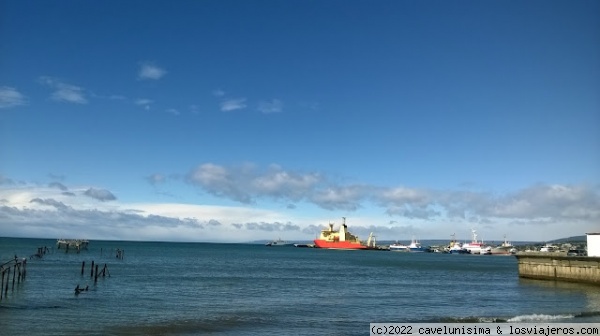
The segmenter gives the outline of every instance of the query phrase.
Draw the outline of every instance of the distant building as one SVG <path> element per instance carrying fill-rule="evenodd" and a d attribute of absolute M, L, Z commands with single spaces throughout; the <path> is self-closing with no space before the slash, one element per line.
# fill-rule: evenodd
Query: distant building
<path fill-rule="evenodd" d="M 587 237 L 587 244 L 588 256 L 599 257 L 600 257 L 600 232 L 597 232 L 593 233 L 586 233 Z"/>

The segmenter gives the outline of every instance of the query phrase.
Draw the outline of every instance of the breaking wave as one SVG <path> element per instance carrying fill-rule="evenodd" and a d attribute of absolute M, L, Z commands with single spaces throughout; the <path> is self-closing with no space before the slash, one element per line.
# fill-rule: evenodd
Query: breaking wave
<path fill-rule="evenodd" d="M 579 318 L 589 318 L 600 317 L 600 311 L 594 311 L 590 312 L 571 313 L 555 314 L 533 314 L 519 315 L 512 317 L 477 317 L 473 316 L 465 317 L 444 317 L 424 321 L 422 322 L 437 323 L 525 323 L 545 321 L 549 322 L 563 320 L 569 320 L 574 319 L 574 323 Z"/>
<path fill-rule="evenodd" d="M 522 323 L 542 321 L 552 321 L 557 320 L 570 319 L 575 318 L 576 315 L 572 314 L 546 315 L 548 314 L 532 314 L 528 315 L 522 315 L 516 316 L 507 320 L 506 322 L 513 323 Z"/>

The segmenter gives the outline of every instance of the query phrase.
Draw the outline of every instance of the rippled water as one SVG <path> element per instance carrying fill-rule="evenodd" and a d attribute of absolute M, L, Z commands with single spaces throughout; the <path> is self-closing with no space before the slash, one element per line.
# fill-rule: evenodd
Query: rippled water
<path fill-rule="evenodd" d="M 27 261 L 27 279 L 0 301 L 0 334 L 57 335 L 93 334 L 104 335 L 179 335 L 218 334 L 260 335 L 277 333 L 285 335 L 366 335 L 370 322 L 474 322 L 497 321 L 522 322 L 542 321 L 563 322 L 600 322 L 600 292 L 596 286 L 556 282 L 518 279 L 516 258 L 509 256 L 488 256 L 370 251 L 347 251 L 237 244 L 127 242 L 91 241 L 89 249 L 78 254 L 55 249 L 53 240 L 0 238 L 0 261 L 6 261 L 16 255 L 29 258 L 39 247 L 48 246 L 53 252 Z M 109 274 L 95 282 L 90 275 L 91 260 L 103 267 L 106 263 Z M 78 285 L 90 289 L 76 296 L 73 289 Z M 125 251 L 123 260 L 115 258 L 117 247 Z M 86 261 L 85 274 L 81 275 L 82 261 Z"/>

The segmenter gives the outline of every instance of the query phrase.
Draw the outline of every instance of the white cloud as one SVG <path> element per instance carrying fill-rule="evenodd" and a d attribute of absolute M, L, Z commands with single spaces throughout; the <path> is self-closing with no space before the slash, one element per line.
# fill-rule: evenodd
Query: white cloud
<path fill-rule="evenodd" d="M 256 198 L 265 197 L 298 201 L 310 194 L 310 190 L 314 188 L 320 183 L 321 177 L 314 173 L 304 174 L 284 171 L 279 166 L 272 166 L 266 171 L 260 171 L 249 165 L 242 167 L 225 167 L 210 163 L 199 166 L 191 171 L 186 178 L 188 182 L 201 188 L 207 192 L 216 196 L 229 198 L 245 204 L 253 203 Z"/>
<path fill-rule="evenodd" d="M 235 99 L 229 99 L 222 102 L 221 103 L 221 111 L 230 111 L 247 108 L 246 107 L 246 99 L 244 98 L 239 98 Z"/>
<path fill-rule="evenodd" d="M 283 102 L 277 99 L 274 99 L 270 101 L 263 101 L 259 103 L 258 108 L 259 111 L 266 114 L 282 112 L 283 108 Z"/>
<path fill-rule="evenodd" d="M 330 183 L 327 177 L 317 173 L 300 173 L 273 166 L 262 169 L 253 165 L 230 167 L 207 163 L 191 170 L 186 181 L 204 192 L 253 206 L 219 206 L 173 203 L 122 203 L 109 190 L 87 186 L 73 186 L 53 182 L 43 186 L 18 183 L 7 177 L 0 176 L 0 230 L 6 234 L 60 236 L 74 230 L 98 239 L 134 239 L 198 241 L 244 241 L 269 238 L 268 234 L 273 232 L 289 234 L 290 239 L 310 239 L 332 218 L 349 216 L 350 230 L 364 238 L 373 230 L 380 240 L 407 238 L 412 234 L 427 238 L 448 238 L 453 233 L 468 238 L 471 227 L 476 227 L 484 240 L 499 239 L 506 233 L 511 240 L 545 240 L 581 234 L 597 229 L 600 218 L 600 191 L 597 186 L 575 185 L 535 185 L 503 195 L 479 192 L 421 190 L 407 187 L 388 188 L 365 185 L 337 185 Z M 269 200 L 276 200 L 282 212 L 262 209 L 261 204 Z M 298 217 L 306 214 L 311 205 L 319 207 L 323 213 L 313 218 Z M 159 183 L 166 178 L 161 173 L 146 177 L 150 183 Z M 380 213 L 372 217 L 360 217 L 362 211 L 377 212 L 378 207 Z"/>
<path fill-rule="evenodd" d="M 166 110 L 166 112 L 175 116 L 181 115 L 180 114 L 180 113 L 177 109 L 171 108 L 170 108 Z"/>
<path fill-rule="evenodd" d="M 138 74 L 138 78 L 142 80 L 150 79 L 153 80 L 157 80 L 161 78 L 165 75 L 166 75 L 167 71 L 151 63 L 147 62 L 140 64 L 140 68 Z"/>
<path fill-rule="evenodd" d="M 134 104 L 142 107 L 147 110 L 151 109 L 150 108 L 150 105 L 154 103 L 154 101 L 150 99 L 141 98 L 143 99 L 138 99 L 134 101 Z"/>
<path fill-rule="evenodd" d="M 212 94 L 217 97 L 221 97 L 225 95 L 225 92 L 223 90 L 217 89 L 212 91 Z"/>
<path fill-rule="evenodd" d="M 147 99 L 138 99 L 133 102 L 137 105 L 148 105 L 153 103 L 153 100 Z"/>
<path fill-rule="evenodd" d="M 5 86 L 1 86 L 0 89 L 0 108 L 8 108 L 23 105 L 26 103 L 26 99 L 24 95 L 14 88 Z"/>
<path fill-rule="evenodd" d="M 346 186 L 342 187 L 338 186 L 333 186 L 327 188 L 316 190 L 312 195 L 308 196 L 312 202 L 325 209 L 330 210 L 341 210 L 354 211 L 361 207 L 361 202 L 369 195 L 365 188 L 358 186 Z"/>
<path fill-rule="evenodd" d="M 148 203 L 90 202 L 85 193 L 94 188 L 82 187 L 71 187 L 75 192 L 75 196 L 65 196 L 58 188 L 52 187 L 5 185 L 0 191 L 0 231 L 10 236 L 41 237 L 51 237 L 71 236 L 75 231 L 79 236 L 91 239 L 114 239 L 196 241 L 219 241 L 238 242 L 265 239 L 264 230 L 268 231 L 269 225 L 265 225 L 263 230 L 240 230 L 232 224 L 261 223 L 283 223 L 290 220 L 287 215 L 268 210 L 240 207 L 229 207 L 168 203 Z M 294 226 L 282 225 L 281 230 L 293 229 L 297 231 Z"/>
<path fill-rule="evenodd" d="M 85 96 L 84 89 L 78 86 L 72 85 L 64 82 L 55 78 L 46 76 L 39 77 L 39 82 L 53 89 L 54 91 L 51 96 L 52 99 L 57 101 L 73 103 L 82 104 L 86 104 L 89 102 Z"/>

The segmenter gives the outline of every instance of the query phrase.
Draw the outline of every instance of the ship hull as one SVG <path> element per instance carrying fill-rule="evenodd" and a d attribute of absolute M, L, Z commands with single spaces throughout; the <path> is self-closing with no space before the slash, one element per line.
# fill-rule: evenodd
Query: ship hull
<path fill-rule="evenodd" d="M 332 241 L 318 240 L 314 240 L 315 246 L 315 247 L 329 249 L 366 249 L 367 247 L 358 243 L 356 243 L 345 241 Z"/>

